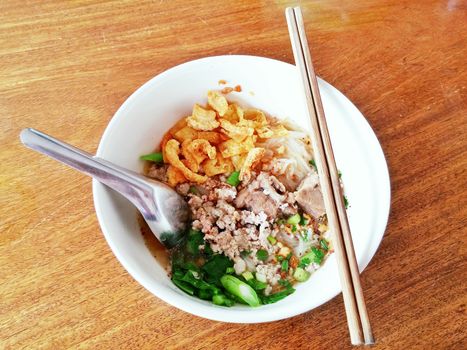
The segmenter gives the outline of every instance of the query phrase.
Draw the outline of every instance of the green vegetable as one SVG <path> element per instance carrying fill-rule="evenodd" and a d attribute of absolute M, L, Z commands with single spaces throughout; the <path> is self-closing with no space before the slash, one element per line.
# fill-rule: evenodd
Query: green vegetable
<path fill-rule="evenodd" d="M 293 276 L 297 281 L 302 282 L 308 280 L 311 274 L 307 271 L 300 267 L 297 267 L 293 275 Z"/>
<path fill-rule="evenodd" d="M 283 299 L 289 295 L 295 292 L 295 289 L 293 288 L 288 288 L 288 289 L 272 294 L 268 296 L 264 296 L 260 299 L 263 299 L 261 300 L 263 304 L 269 304 L 274 303 Z"/>
<path fill-rule="evenodd" d="M 292 225 L 292 229 L 291 230 L 293 233 L 297 231 L 297 226 L 296 225 Z"/>
<path fill-rule="evenodd" d="M 338 172 L 338 176 L 340 180 L 342 176 L 342 173 L 339 169 Z"/>
<path fill-rule="evenodd" d="M 229 275 L 225 275 L 220 278 L 221 283 L 226 290 L 235 296 L 249 305 L 253 307 L 260 306 L 261 302 L 256 292 L 251 286 L 237 278 L 233 276 Z"/>
<path fill-rule="evenodd" d="M 308 224 L 309 223 L 309 219 L 308 221 L 304 216 L 302 216 L 300 222 L 298 223 L 302 226 L 304 226 Z"/>
<path fill-rule="evenodd" d="M 256 256 L 259 259 L 257 260 L 266 261 L 268 257 L 268 252 L 266 250 L 262 249 L 261 249 L 257 251 Z"/>
<path fill-rule="evenodd" d="M 274 245 L 275 243 L 276 245 L 277 240 L 276 238 L 272 236 L 268 236 L 267 238 L 270 244 Z"/>
<path fill-rule="evenodd" d="M 155 152 L 157 153 L 153 153 L 140 156 L 141 161 L 142 160 L 151 161 L 157 163 L 163 163 L 163 156 L 161 152 Z"/>
<path fill-rule="evenodd" d="M 328 251 L 329 249 L 329 247 L 326 241 L 327 240 L 321 239 L 320 241 L 320 245 L 323 250 Z"/>
<path fill-rule="evenodd" d="M 281 264 L 281 271 L 285 272 L 288 271 L 288 265 L 289 267 L 288 260 L 286 259 L 284 259 Z"/>
<path fill-rule="evenodd" d="M 200 194 L 200 193 L 197 187 L 193 186 L 190 186 L 189 191 L 189 193 L 197 195 Z"/>
<path fill-rule="evenodd" d="M 310 252 L 309 252 L 303 256 L 300 260 L 299 267 L 303 268 L 307 266 L 311 263 L 314 263 L 321 264 L 322 261 L 324 257 L 324 252 L 315 247 L 312 247 Z"/>
<path fill-rule="evenodd" d="M 235 171 L 231 173 L 231 175 L 227 178 L 226 182 L 230 185 L 235 187 L 239 185 L 241 181 L 240 181 L 239 177 L 240 173 L 239 171 Z"/>
<path fill-rule="evenodd" d="M 281 279 L 277 282 L 282 286 L 283 286 L 287 289 L 292 288 L 292 286 L 290 282 L 286 279 Z"/>
<path fill-rule="evenodd" d="M 249 256 L 251 253 L 251 251 L 247 250 L 245 250 L 240 253 L 241 257 L 245 258 Z"/>
<path fill-rule="evenodd" d="M 277 255 L 276 258 L 278 262 L 280 262 L 284 260 L 284 257 L 280 255 Z"/>
<path fill-rule="evenodd" d="M 188 234 L 187 237 L 186 246 L 186 250 L 188 253 L 196 256 L 199 255 L 199 246 L 205 244 L 204 237 L 204 236 L 202 232 L 196 230 L 190 229 Z"/>
<path fill-rule="evenodd" d="M 345 195 L 343 196 L 345 208 L 347 209 L 349 207 L 349 203 L 347 198 Z"/>
<path fill-rule="evenodd" d="M 221 294 L 217 294 L 212 297 L 212 302 L 216 305 L 229 307 L 234 305 L 234 301 L 226 297 L 225 295 Z"/>
<path fill-rule="evenodd" d="M 207 289 L 205 290 L 198 290 L 197 295 L 200 299 L 209 300 L 211 300 L 213 297 L 213 292 L 211 290 Z"/>
<path fill-rule="evenodd" d="M 298 213 L 288 218 L 287 221 L 288 224 L 295 225 L 299 223 L 301 219 L 300 213 L 299 215 Z"/>
<path fill-rule="evenodd" d="M 254 278 L 253 274 L 249 271 L 245 271 L 247 272 L 242 273 L 243 278 L 247 281 L 252 280 L 250 279 L 254 279 Z"/>
<path fill-rule="evenodd" d="M 264 289 L 267 287 L 267 283 L 259 281 L 256 279 L 249 279 L 251 280 L 247 280 L 247 282 L 255 291 L 259 291 Z"/>
<path fill-rule="evenodd" d="M 194 288 L 189 284 L 180 280 L 172 279 L 173 283 L 178 287 L 185 292 L 190 295 L 194 295 Z"/>
<path fill-rule="evenodd" d="M 233 267 L 229 267 L 227 268 L 225 273 L 227 274 L 231 274 L 235 272 L 235 269 Z"/>
<path fill-rule="evenodd" d="M 211 257 L 214 253 L 210 245 L 211 244 L 209 244 L 205 242 L 204 247 L 204 255 L 208 257 Z"/>
<path fill-rule="evenodd" d="M 207 281 L 202 280 L 200 276 L 196 276 L 199 275 L 195 272 L 190 270 L 186 272 L 186 273 L 181 280 L 182 281 L 191 284 L 192 286 L 201 290 L 210 290 L 213 292 L 218 292 L 218 288 L 214 285 L 206 282 Z"/>
<path fill-rule="evenodd" d="M 201 269 L 206 274 L 205 278 L 207 282 L 213 283 L 217 283 L 221 277 L 225 274 L 226 268 L 234 266 L 231 260 L 223 255 L 214 255 L 203 265 Z"/>
<path fill-rule="evenodd" d="M 315 170 L 316 171 L 317 171 L 317 167 L 314 159 L 311 159 L 309 162 L 309 163 Z"/>

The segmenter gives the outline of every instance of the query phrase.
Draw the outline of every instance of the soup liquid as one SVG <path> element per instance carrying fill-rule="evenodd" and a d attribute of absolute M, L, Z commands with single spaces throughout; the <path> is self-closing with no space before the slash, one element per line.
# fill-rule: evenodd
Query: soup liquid
<path fill-rule="evenodd" d="M 168 251 L 159 241 L 152 232 L 143 217 L 138 213 L 138 218 L 137 218 L 140 229 L 145 242 L 145 244 L 151 253 L 162 267 L 166 270 L 168 270 L 170 263 L 169 255 Z"/>

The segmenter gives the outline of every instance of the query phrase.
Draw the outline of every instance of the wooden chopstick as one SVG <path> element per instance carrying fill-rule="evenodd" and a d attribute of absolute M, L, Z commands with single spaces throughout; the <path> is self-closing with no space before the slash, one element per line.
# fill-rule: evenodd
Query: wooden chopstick
<path fill-rule="evenodd" d="M 300 8 L 286 8 L 286 16 L 296 65 L 299 69 L 303 84 L 312 130 L 312 143 L 314 151 L 315 162 L 317 167 L 329 225 L 334 235 L 334 248 L 337 261 L 351 341 L 352 345 L 373 344 L 374 341 L 361 286 L 358 267 L 354 250 L 341 187 L 321 99 L 316 76 L 313 68 Z"/>

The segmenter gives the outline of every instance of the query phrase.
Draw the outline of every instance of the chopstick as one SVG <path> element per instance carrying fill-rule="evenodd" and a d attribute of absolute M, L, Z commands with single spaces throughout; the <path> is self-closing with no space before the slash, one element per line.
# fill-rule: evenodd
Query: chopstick
<path fill-rule="evenodd" d="M 312 130 L 312 143 L 315 161 L 317 168 L 329 225 L 334 235 L 333 240 L 339 273 L 350 336 L 352 345 L 373 344 L 374 340 L 364 298 L 359 276 L 359 272 L 355 254 L 337 169 L 325 117 L 316 76 L 313 67 L 300 8 L 286 8 L 286 17 L 296 65 L 300 72 L 304 89 Z"/>

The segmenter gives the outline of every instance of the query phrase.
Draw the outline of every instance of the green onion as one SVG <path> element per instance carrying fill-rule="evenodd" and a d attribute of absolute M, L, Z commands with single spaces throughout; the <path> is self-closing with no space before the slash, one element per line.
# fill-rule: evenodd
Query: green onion
<path fill-rule="evenodd" d="M 309 163 L 315 170 L 316 171 L 317 171 L 317 167 L 314 159 L 311 159 L 309 162 Z"/>
<path fill-rule="evenodd" d="M 291 228 L 292 233 L 296 232 L 297 230 L 297 226 L 296 225 L 292 225 L 292 230 Z"/>
<path fill-rule="evenodd" d="M 227 267 L 226 272 L 224 273 L 229 274 L 231 274 L 235 272 L 235 269 L 232 267 Z"/>
<path fill-rule="evenodd" d="M 241 257 L 245 258 L 249 256 L 251 253 L 251 251 L 247 250 L 245 250 L 240 253 Z"/>
<path fill-rule="evenodd" d="M 299 215 L 298 213 L 292 216 L 287 219 L 287 223 L 290 224 L 295 225 L 299 223 L 301 219 L 300 213 Z"/>
<path fill-rule="evenodd" d="M 253 274 L 249 271 L 245 271 L 247 272 L 242 273 L 242 276 L 246 279 L 244 280 L 248 281 L 252 279 L 254 279 L 254 278 Z"/>
<path fill-rule="evenodd" d="M 276 238 L 272 236 L 268 236 L 267 238 L 270 244 L 274 245 L 275 243 L 276 245 L 277 240 Z"/>
<path fill-rule="evenodd" d="M 307 271 L 302 268 L 298 267 L 297 268 L 294 273 L 293 276 L 297 281 L 302 282 L 308 280 L 311 274 Z"/>
<path fill-rule="evenodd" d="M 230 293 L 244 302 L 253 307 L 260 306 L 261 302 L 256 292 L 251 286 L 237 278 L 233 276 L 229 275 L 224 275 L 220 280 L 224 288 Z"/>
<path fill-rule="evenodd" d="M 312 247 L 310 252 L 309 252 L 303 256 L 300 260 L 300 262 L 299 267 L 303 268 L 307 266 L 311 263 L 314 263 L 321 264 L 325 254 L 322 251 L 315 247 Z"/>
<path fill-rule="evenodd" d="M 162 153 L 160 152 L 155 152 L 157 153 L 152 153 L 140 156 L 141 161 L 142 160 L 151 161 L 157 163 L 162 163 L 164 162 Z"/>
<path fill-rule="evenodd" d="M 189 193 L 197 195 L 200 194 L 199 190 L 194 186 L 190 186 L 189 191 Z"/>
<path fill-rule="evenodd" d="M 302 216 L 299 223 L 301 226 L 304 226 L 308 224 L 309 223 L 309 219 L 308 221 L 304 216 Z"/>
<path fill-rule="evenodd" d="M 261 249 L 257 251 L 256 256 L 259 260 L 264 261 L 266 261 L 268 257 L 268 252 L 266 250 L 262 249 Z"/>
<path fill-rule="evenodd" d="M 320 246 L 324 249 L 322 250 L 328 251 L 329 249 L 329 247 L 326 241 L 327 240 L 321 239 L 320 242 Z"/>
<path fill-rule="evenodd" d="M 347 209 L 349 207 L 349 203 L 347 198 L 345 195 L 343 196 L 345 208 Z"/>
<path fill-rule="evenodd" d="M 231 173 L 231 175 L 227 178 L 226 182 L 230 185 L 235 187 L 239 185 L 241 181 L 240 181 L 239 177 L 240 173 L 239 171 L 235 171 Z"/>
<path fill-rule="evenodd" d="M 340 180 L 342 176 L 342 173 L 339 169 L 338 172 L 338 176 Z"/>
<path fill-rule="evenodd" d="M 281 264 L 281 271 L 285 272 L 288 271 L 288 260 L 286 259 L 284 259 Z"/>

